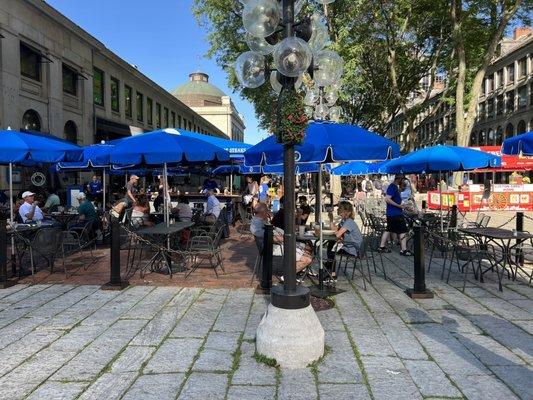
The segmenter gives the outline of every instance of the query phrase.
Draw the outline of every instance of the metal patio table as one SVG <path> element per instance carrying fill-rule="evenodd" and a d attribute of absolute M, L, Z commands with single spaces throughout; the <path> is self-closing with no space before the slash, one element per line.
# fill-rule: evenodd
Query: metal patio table
<path fill-rule="evenodd" d="M 177 222 L 168 226 L 164 223 L 161 223 L 152 227 L 141 229 L 136 232 L 138 235 L 150 241 L 153 240 L 154 244 L 159 245 L 155 255 L 150 260 L 147 266 L 149 266 L 151 272 L 160 272 L 162 268 L 159 261 L 163 261 L 166 265 L 169 275 L 172 276 L 173 270 L 172 272 L 171 252 L 169 244 L 170 237 L 177 234 L 186 229 L 192 227 L 195 223 L 189 221 Z M 183 272 L 187 268 L 179 268 L 177 272 Z"/>
<path fill-rule="evenodd" d="M 533 234 L 526 232 L 518 232 L 506 229 L 490 227 L 480 227 L 476 228 L 461 228 L 458 230 L 476 238 L 482 245 L 486 245 L 490 243 L 498 247 L 502 253 L 501 259 L 495 261 L 502 266 L 502 276 L 497 272 L 499 283 L 499 290 L 503 291 L 501 280 L 504 272 L 507 271 L 515 281 L 519 268 L 521 272 L 527 273 L 520 264 L 513 256 L 513 251 L 518 249 L 523 242 L 533 239 Z M 509 266 L 510 271 L 507 270 L 507 266 Z"/>

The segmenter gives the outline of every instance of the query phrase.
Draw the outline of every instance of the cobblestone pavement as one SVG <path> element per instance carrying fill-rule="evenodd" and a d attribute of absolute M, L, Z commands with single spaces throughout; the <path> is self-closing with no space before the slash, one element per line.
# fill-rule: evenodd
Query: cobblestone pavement
<path fill-rule="evenodd" d="M 19 285 L 0 292 L 0 399 L 202 399 L 303 399 L 438 399 L 462 398 L 486 400 L 533 399 L 533 289 L 520 282 L 505 280 L 504 292 L 498 292 L 495 280 L 487 274 L 485 282 L 469 281 L 465 293 L 461 293 L 462 277 L 454 272 L 449 285 L 440 280 L 440 269 L 436 264 L 428 276 L 428 286 L 437 293 L 434 299 L 413 301 L 402 291 L 412 284 L 412 261 L 392 252 L 383 256 L 389 279 L 373 273 L 371 285 L 364 292 L 360 276 L 337 284 L 347 291 L 335 297 L 335 308 L 317 313 L 326 332 L 327 354 L 320 362 L 301 370 L 281 370 L 254 359 L 254 338 L 256 329 L 269 299 L 248 289 L 134 286 L 120 292 L 100 291 L 99 286 L 58 284 Z"/>

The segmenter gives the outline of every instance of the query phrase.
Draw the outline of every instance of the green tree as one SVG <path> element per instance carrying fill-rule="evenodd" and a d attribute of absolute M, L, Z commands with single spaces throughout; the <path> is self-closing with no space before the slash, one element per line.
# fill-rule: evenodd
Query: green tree
<path fill-rule="evenodd" d="M 533 0 L 450 0 L 450 18 L 452 25 L 453 56 L 449 64 L 449 74 L 453 84 L 455 97 L 457 144 L 461 146 L 468 146 L 469 139 L 477 114 L 477 105 L 486 71 L 494 57 L 498 55 L 498 45 L 510 23 L 514 21 L 529 23 L 533 6 Z"/>

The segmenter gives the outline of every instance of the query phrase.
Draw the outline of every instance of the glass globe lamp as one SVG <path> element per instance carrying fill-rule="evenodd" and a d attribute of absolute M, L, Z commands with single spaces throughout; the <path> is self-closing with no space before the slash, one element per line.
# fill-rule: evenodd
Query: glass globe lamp
<path fill-rule="evenodd" d="M 262 85 L 265 81 L 265 63 L 263 55 L 257 52 L 249 51 L 240 55 L 235 62 L 234 67 L 236 76 L 242 86 L 249 88 L 256 88 Z"/>
<path fill-rule="evenodd" d="M 242 14 L 243 24 L 246 31 L 252 35 L 263 38 L 271 35 L 276 29 L 280 20 L 279 7 L 279 3 L 275 0 L 248 0 L 245 5 Z"/>
<path fill-rule="evenodd" d="M 325 87 L 330 85 L 341 77 L 343 72 L 343 60 L 336 52 L 329 50 L 324 50 L 317 53 L 314 58 L 315 71 L 314 72 L 314 78 L 316 85 Z"/>
<path fill-rule="evenodd" d="M 312 53 L 307 43 L 302 39 L 295 37 L 288 37 L 279 43 L 274 51 L 273 55 L 277 69 L 285 76 L 297 78 L 300 75 L 307 70 L 312 60 Z"/>
<path fill-rule="evenodd" d="M 320 104 L 316 106 L 314 115 L 315 119 L 319 120 L 323 120 L 328 116 L 329 112 L 329 110 L 327 106 L 321 103 L 322 104 Z"/>
<path fill-rule="evenodd" d="M 308 89 L 304 98 L 304 103 L 309 106 L 314 106 L 318 101 L 320 96 L 318 91 L 316 88 L 312 87 L 313 88 Z"/>
<path fill-rule="evenodd" d="M 330 120 L 335 122 L 339 122 L 341 117 L 341 111 L 342 113 L 341 107 L 337 106 L 336 106 L 329 108 L 329 114 Z"/>
<path fill-rule="evenodd" d="M 325 92 L 325 99 L 328 106 L 333 106 L 336 102 L 338 99 L 338 94 L 336 90 L 329 87 Z"/>
<path fill-rule="evenodd" d="M 245 36 L 245 40 L 249 47 L 251 51 L 257 52 L 263 55 L 267 55 L 271 54 L 274 50 L 275 46 L 268 43 L 265 39 L 260 37 L 254 36 L 247 32 Z"/>

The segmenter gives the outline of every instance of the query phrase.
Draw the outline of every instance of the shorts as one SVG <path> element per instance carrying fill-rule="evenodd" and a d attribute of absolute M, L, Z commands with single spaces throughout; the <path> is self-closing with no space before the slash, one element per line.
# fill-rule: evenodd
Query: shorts
<path fill-rule="evenodd" d="M 402 214 L 398 216 L 387 216 L 387 226 L 386 231 L 389 232 L 399 234 L 403 234 L 408 232 L 408 229 L 404 218 Z"/>
<path fill-rule="evenodd" d="M 131 198 L 129 196 L 125 196 L 127 197 L 123 198 L 124 199 L 121 201 L 125 203 L 125 207 L 128 208 L 129 208 L 133 206 L 133 202 Z"/>

